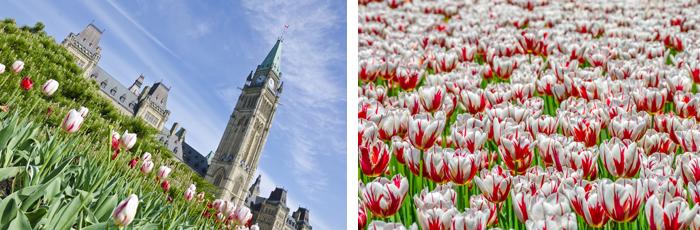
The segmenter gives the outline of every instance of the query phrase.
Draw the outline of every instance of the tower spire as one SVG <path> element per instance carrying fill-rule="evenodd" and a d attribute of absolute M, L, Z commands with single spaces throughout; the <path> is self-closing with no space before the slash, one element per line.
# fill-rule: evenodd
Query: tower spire
<path fill-rule="evenodd" d="M 268 68 L 275 72 L 279 77 L 280 70 L 279 68 L 281 60 L 281 51 L 282 37 L 281 37 L 279 38 L 278 38 L 275 44 L 268 54 L 264 60 L 258 67 L 258 69 L 264 69 Z"/>

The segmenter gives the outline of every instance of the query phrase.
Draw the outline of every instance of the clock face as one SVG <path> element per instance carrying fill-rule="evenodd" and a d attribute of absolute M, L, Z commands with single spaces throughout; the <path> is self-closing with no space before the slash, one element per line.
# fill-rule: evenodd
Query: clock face
<path fill-rule="evenodd" d="M 274 90 L 275 84 L 275 80 L 271 78 L 270 78 L 267 85 L 269 89 Z"/>

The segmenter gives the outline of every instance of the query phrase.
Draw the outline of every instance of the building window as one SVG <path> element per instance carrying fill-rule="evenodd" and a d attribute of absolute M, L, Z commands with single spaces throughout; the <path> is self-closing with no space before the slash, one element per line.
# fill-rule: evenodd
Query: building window
<path fill-rule="evenodd" d="M 103 82 L 100 83 L 100 86 L 103 88 L 105 88 L 107 84 L 104 80 Z"/>
<path fill-rule="evenodd" d="M 122 95 L 119 100 L 121 101 L 119 102 L 124 102 L 125 101 L 125 97 L 126 96 Z"/>
<path fill-rule="evenodd" d="M 157 125 L 159 121 L 159 118 L 155 116 L 152 112 L 148 111 L 145 115 L 144 118 L 147 122 L 154 126 L 158 126 Z"/>
<path fill-rule="evenodd" d="M 110 90 L 111 95 L 115 95 L 116 93 L 116 89 L 114 88 Z"/>

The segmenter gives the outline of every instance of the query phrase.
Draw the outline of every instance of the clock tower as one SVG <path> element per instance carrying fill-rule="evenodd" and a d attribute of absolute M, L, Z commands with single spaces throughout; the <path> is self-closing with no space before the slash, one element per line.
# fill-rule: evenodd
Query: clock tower
<path fill-rule="evenodd" d="M 261 154 L 269 132 L 283 86 L 280 69 L 282 41 L 281 37 L 276 42 L 261 64 L 257 66 L 256 70 L 249 73 L 233 112 L 230 117 L 225 130 L 210 164 L 205 178 L 220 189 L 218 196 L 223 199 L 230 200 L 237 205 L 242 205 L 248 195 L 246 189 L 249 185 L 257 168 Z"/>

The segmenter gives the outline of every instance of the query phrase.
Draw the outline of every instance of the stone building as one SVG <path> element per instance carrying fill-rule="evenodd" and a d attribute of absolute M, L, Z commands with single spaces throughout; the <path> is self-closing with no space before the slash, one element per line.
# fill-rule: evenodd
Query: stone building
<path fill-rule="evenodd" d="M 75 57 L 77 65 L 83 69 L 85 77 L 93 80 L 98 84 L 100 95 L 110 100 L 115 107 L 124 115 L 142 118 L 145 122 L 158 130 L 162 130 L 171 112 L 167 108 L 167 99 L 170 88 L 159 81 L 150 86 L 146 86 L 142 89 L 145 77 L 141 74 L 137 78 L 130 87 L 127 88 L 106 71 L 98 65 L 101 55 L 101 49 L 99 44 L 103 31 L 98 28 L 94 24 L 90 23 L 79 34 L 71 33 L 63 40 L 62 45 Z"/>
<path fill-rule="evenodd" d="M 256 180 L 248 190 L 248 196 L 244 204 L 249 207 L 253 216 L 252 223 L 257 224 L 261 230 L 311 230 L 312 228 L 309 221 L 310 213 L 308 209 L 300 207 L 291 215 L 288 214 L 290 210 L 286 203 L 286 196 L 287 192 L 285 189 L 277 187 L 275 190 L 273 190 L 267 198 L 259 196 L 259 189 L 261 177 L 259 175 Z"/>
<path fill-rule="evenodd" d="M 281 79 L 280 64 L 282 39 L 278 39 L 261 64 L 257 66 L 256 70 L 249 73 L 235 107 L 229 119 L 228 123 L 210 164 L 205 178 L 220 189 L 219 197 L 226 200 L 230 200 L 239 206 L 247 196 L 245 189 L 250 183 L 257 168 L 259 160 L 269 132 L 283 86 Z"/>
<path fill-rule="evenodd" d="M 186 130 L 180 126 L 179 122 L 174 122 L 170 129 L 165 128 L 157 135 L 158 140 L 168 148 L 178 160 L 186 164 L 194 171 L 201 176 L 205 177 L 208 166 L 207 158 L 202 155 L 185 141 Z"/>
<path fill-rule="evenodd" d="M 178 122 L 174 123 L 170 129 L 164 127 L 171 113 L 167 108 L 167 102 L 170 88 L 161 82 L 157 82 L 151 85 L 144 86 L 145 75 L 141 74 L 128 88 L 102 68 L 98 64 L 101 57 L 101 49 L 99 44 L 103 31 L 90 22 L 80 33 L 71 33 L 63 40 L 62 45 L 75 57 L 77 65 L 83 69 L 85 77 L 95 81 L 100 89 L 99 94 L 109 100 L 123 115 L 141 118 L 148 124 L 161 132 L 157 135 L 157 139 L 169 149 L 177 159 L 189 166 L 201 176 L 205 176 L 208 166 L 207 159 L 196 150 L 185 142 L 186 130 L 180 126 Z"/>
<path fill-rule="evenodd" d="M 96 27 L 94 24 L 90 23 L 83 31 L 77 34 L 71 32 L 63 41 L 62 44 L 76 59 L 76 64 L 84 70 L 84 77 L 88 76 L 96 66 L 101 57 L 101 49 L 99 46 L 99 42 L 103 31 Z"/>

